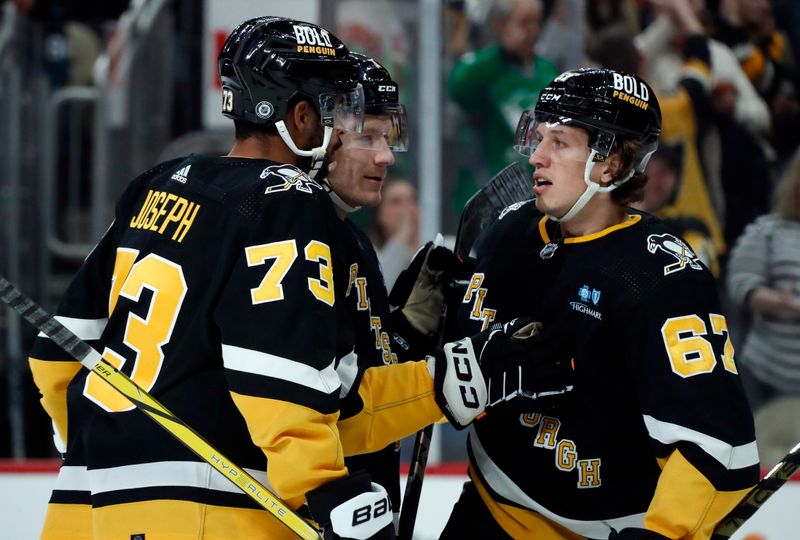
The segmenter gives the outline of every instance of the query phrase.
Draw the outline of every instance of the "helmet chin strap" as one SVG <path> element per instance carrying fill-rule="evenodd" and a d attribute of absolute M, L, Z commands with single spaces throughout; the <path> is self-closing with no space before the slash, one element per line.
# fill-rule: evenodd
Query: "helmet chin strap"
<path fill-rule="evenodd" d="M 324 184 L 328 191 L 330 197 L 334 203 L 336 207 L 343 211 L 345 213 L 352 213 L 363 207 L 359 206 L 351 206 L 346 202 L 338 195 L 334 191 L 326 179 L 324 182 Z"/>
<path fill-rule="evenodd" d="M 604 187 L 590 180 L 591 171 L 595 163 L 594 159 L 598 152 L 592 149 L 587 159 L 584 170 L 584 181 L 587 187 L 581 195 L 567 212 L 560 217 L 547 214 L 549 218 L 554 221 L 564 223 L 574 218 L 585 206 L 591 199 L 595 193 L 602 192 L 610 192 L 629 180 L 635 172 L 633 168 L 626 177 L 616 182 Z"/>
<path fill-rule="evenodd" d="M 295 155 L 312 158 L 311 167 L 308 174 L 311 179 L 315 179 L 317 174 L 323 165 L 328 146 L 332 137 L 333 132 L 333 128 L 325 126 L 322 145 L 310 150 L 300 150 L 296 145 L 287 129 L 283 120 L 275 123 L 279 134 L 284 142 Z"/>
<path fill-rule="evenodd" d="M 277 121 L 275 125 L 282 139 L 289 148 L 295 155 L 312 158 L 311 168 L 308 174 L 310 178 L 314 179 L 321 168 L 333 133 L 333 128 L 325 126 L 324 131 L 323 142 L 321 146 L 308 150 L 300 150 L 294 142 L 283 121 Z M 335 193 L 326 178 L 321 181 L 335 205 L 345 213 L 351 213 L 356 211 L 362 207 L 358 206 L 351 206 Z"/>

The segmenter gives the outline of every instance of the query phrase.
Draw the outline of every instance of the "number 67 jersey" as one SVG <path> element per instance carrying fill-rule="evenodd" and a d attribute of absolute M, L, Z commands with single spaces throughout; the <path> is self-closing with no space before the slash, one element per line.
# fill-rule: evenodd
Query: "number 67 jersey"
<path fill-rule="evenodd" d="M 752 419 L 737 372 L 726 320 L 720 309 L 714 279 L 686 244 L 669 232 L 657 218 L 631 211 L 624 223 L 587 236 L 561 239 L 559 225 L 540 214 L 532 203 L 505 213 L 480 242 L 476 268 L 458 310 L 459 334 L 469 335 L 493 322 L 529 315 L 561 331 L 574 359 L 575 389 L 562 400 L 548 404 L 531 400 L 529 409 L 521 414 L 497 411 L 474 423 L 469 438 L 470 474 L 482 499 L 500 525 L 514 538 L 608 538 L 611 528 L 645 527 L 671 538 L 707 539 L 716 524 L 758 480 L 759 466 Z"/>
<path fill-rule="evenodd" d="M 117 203 L 115 221 L 72 282 L 58 310 L 58 319 L 234 461 L 274 490 L 292 508 L 300 506 L 307 491 L 346 474 L 337 428 L 340 384 L 336 361 L 352 350 L 350 331 L 336 315 L 335 295 L 347 285 L 334 282 L 333 252 L 340 228 L 328 193 L 299 169 L 265 160 L 193 156 L 161 165 L 134 180 Z M 44 536 L 87 522 L 97 538 L 127 538 L 149 532 L 158 538 L 236 538 L 282 538 L 291 532 L 153 422 L 98 377 L 84 370 L 44 336 L 38 337 L 31 354 L 30 367 L 61 442 L 67 442 L 66 462 L 52 499 Z"/>

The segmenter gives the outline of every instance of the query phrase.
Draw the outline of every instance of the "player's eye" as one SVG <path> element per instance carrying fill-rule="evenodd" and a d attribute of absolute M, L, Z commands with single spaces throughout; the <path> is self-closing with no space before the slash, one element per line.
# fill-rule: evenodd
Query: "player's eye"
<path fill-rule="evenodd" d="M 370 134 L 360 134 L 355 136 L 353 140 L 357 143 L 362 145 L 371 146 L 374 140 L 374 136 Z"/>

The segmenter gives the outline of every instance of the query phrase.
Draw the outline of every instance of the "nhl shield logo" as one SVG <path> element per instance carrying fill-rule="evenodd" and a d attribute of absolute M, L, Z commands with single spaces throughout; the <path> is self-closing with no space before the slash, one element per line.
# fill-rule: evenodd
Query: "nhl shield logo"
<path fill-rule="evenodd" d="M 558 243 L 550 243 L 546 244 L 540 251 L 540 259 L 548 259 L 552 258 L 556 251 L 558 247 Z"/>

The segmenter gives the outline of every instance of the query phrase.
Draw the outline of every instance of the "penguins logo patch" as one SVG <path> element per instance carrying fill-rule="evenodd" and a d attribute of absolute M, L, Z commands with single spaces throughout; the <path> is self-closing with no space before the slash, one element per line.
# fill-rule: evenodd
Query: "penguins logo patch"
<path fill-rule="evenodd" d="M 688 267 L 695 270 L 702 270 L 703 267 L 698 258 L 690 248 L 681 240 L 672 235 L 666 233 L 658 235 L 654 234 L 649 236 L 647 240 L 647 249 L 651 254 L 655 254 L 659 249 L 677 259 L 675 262 L 664 266 L 664 275 L 668 275 L 684 269 Z"/>
<path fill-rule="evenodd" d="M 265 189 L 265 194 L 277 192 L 286 191 L 292 188 L 305 193 L 312 193 L 314 189 L 323 189 L 319 183 L 312 179 L 304 172 L 290 165 L 272 165 L 264 169 L 260 175 L 260 179 L 267 179 L 270 185 Z"/>

